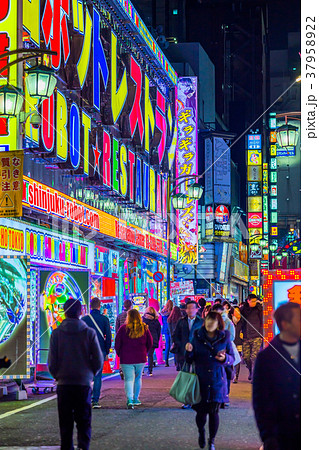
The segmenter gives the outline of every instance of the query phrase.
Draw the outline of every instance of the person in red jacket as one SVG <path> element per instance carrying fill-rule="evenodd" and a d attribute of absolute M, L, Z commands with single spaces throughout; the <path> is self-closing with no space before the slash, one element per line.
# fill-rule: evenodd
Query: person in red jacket
<path fill-rule="evenodd" d="M 142 373 L 147 359 L 147 355 L 153 345 L 153 340 L 147 325 L 143 323 L 141 316 L 137 310 L 133 309 L 128 311 L 127 316 L 126 323 L 120 327 L 117 333 L 115 341 L 115 350 L 120 359 L 121 366 L 124 376 L 124 386 L 127 399 L 127 408 L 132 410 L 136 406 L 141 405 L 139 398 L 142 382 Z"/>

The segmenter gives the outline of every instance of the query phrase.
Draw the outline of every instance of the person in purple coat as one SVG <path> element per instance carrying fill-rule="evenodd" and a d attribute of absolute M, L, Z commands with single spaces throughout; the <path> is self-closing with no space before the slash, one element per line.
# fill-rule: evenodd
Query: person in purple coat
<path fill-rule="evenodd" d="M 124 386 L 127 399 L 127 408 L 132 410 L 136 406 L 141 405 L 139 398 L 142 382 L 142 373 L 147 359 L 147 355 L 153 346 L 153 339 L 147 325 L 143 321 L 138 311 L 134 309 L 128 311 L 127 316 L 126 323 L 120 327 L 117 333 L 115 341 L 115 350 L 120 359 L 120 363 L 124 376 Z"/>
<path fill-rule="evenodd" d="M 235 359 L 231 343 L 229 331 L 224 330 L 224 322 L 220 313 L 211 310 L 207 315 L 203 326 L 195 331 L 191 343 L 187 343 L 185 347 L 186 362 L 195 364 L 196 373 L 199 379 L 201 398 L 201 402 L 192 406 L 196 413 L 196 422 L 199 433 L 199 437 L 198 441 L 200 448 L 205 448 L 206 443 L 205 436 L 205 426 L 208 414 L 209 418 L 209 435 L 208 450 L 215 450 L 214 442 L 219 426 L 219 409 L 221 404 L 227 401 L 228 393 L 227 380 L 225 368 L 231 366 Z"/>

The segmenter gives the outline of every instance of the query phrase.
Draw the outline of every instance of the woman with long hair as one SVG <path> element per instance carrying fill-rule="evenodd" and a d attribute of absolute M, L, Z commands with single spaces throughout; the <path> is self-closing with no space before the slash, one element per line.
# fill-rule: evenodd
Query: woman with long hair
<path fill-rule="evenodd" d="M 120 359 L 120 363 L 124 376 L 124 384 L 127 401 L 127 408 L 132 410 L 136 406 L 141 405 L 139 398 L 142 382 L 142 374 L 147 358 L 147 354 L 153 346 L 153 340 L 147 325 L 143 321 L 138 311 L 134 309 L 128 311 L 126 321 L 118 330 L 115 340 L 115 350 Z"/>
<path fill-rule="evenodd" d="M 170 342 L 173 342 L 172 339 L 176 326 L 178 322 L 183 316 L 181 310 L 178 306 L 174 306 L 168 318 L 167 317 L 167 322 L 170 335 Z M 180 362 L 178 361 L 178 357 L 176 353 L 174 353 L 174 361 L 176 368 L 176 370 L 180 370 Z M 173 347 L 172 350 L 173 352 Z"/>
<path fill-rule="evenodd" d="M 168 300 L 165 305 L 162 309 L 160 314 L 161 314 L 163 326 L 162 327 L 162 332 L 165 336 L 165 366 L 168 367 L 169 365 L 169 353 L 171 345 L 171 340 L 170 333 L 167 321 L 171 313 L 173 308 L 173 304 L 172 300 Z"/>
<path fill-rule="evenodd" d="M 153 375 L 154 355 L 154 350 L 159 347 L 159 343 L 161 335 L 161 327 L 160 323 L 158 319 L 156 310 L 152 307 L 147 307 L 144 314 L 142 318 L 143 322 L 147 325 L 152 336 L 153 342 L 152 348 L 148 351 L 148 375 L 151 376 Z"/>
<path fill-rule="evenodd" d="M 221 404 L 227 401 L 227 381 L 225 367 L 233 365 L 234 355 L 230 339 L 230 335 L 228 331 L 224 329 L 224 322 L 220 313 L 211 310 L 207 315 L 203 326 L 195 332 L 191 343 L 187 343 L 185 347 L 186 351 L 186 362 L 195 364 L 196 373 L 199 379 L 201 398 L 201 402 L 192 406 L 196 413 L 196 422 L 199 433 L 199 437 L 198 441 L 200 448 L 205 448 L 206 443 L 205 434 L 205 426 L 208 414 L 209 418 L 209 435 L 208 450 L 215 450 L 214 442 L 219 426 L 219 409 Z"/>

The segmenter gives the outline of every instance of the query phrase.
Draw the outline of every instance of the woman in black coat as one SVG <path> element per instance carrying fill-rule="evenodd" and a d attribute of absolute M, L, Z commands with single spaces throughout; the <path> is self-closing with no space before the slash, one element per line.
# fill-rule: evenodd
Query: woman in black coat
<path fill-rule="evenodd" d="M 205 426 L 208 414 L 209 416 L 209 450 L 215 450 L 214 440 L 218 430 L 219 422 L 219 412 L 220 404 L 226 402 L 228 393 L 226 372 L 224 367 L 233 365 L 234 359 L 234 355 L 230 339 L 230 333 L 224 330 L 224 323 L 220 313 L 211 310 L 205 318 L 204 326 L 194 332 L 194 336 L 191 343 L 186 343 L 186 362 L 195 364 L 196 373 L 199 379 L 201 396 L 201 402 L 192 407 L 197 413 L 196 418 L 199 434 L 198 440 L 200 448 L 205 448 Z"/>
<path fill-rule="evenodd" d="M 153 375 L 154 355 L 154 350 L 159 347 L 159 342 L 161 334 L 161 326 L 156 314 L 156 310 L 152 307 L 147 307 L 142 318 L 143 322 L 148 326 L 153 339 L 153 346 L 148 353 L 148 375 L 151 376 Z"/>

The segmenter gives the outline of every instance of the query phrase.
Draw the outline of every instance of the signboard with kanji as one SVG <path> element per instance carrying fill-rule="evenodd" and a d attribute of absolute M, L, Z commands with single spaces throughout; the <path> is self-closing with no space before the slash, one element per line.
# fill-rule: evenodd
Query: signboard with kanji
<path fill-rule="evenodd" d="M 185 177 L 186 182 L 180 185 L 179 192 L 187 194 L 189 183 L 195 181 L 194 177 L 188 181 L 187 176 L 197 174 L 197 164 L 198 166 L 197 153 L 198 140 L 197 131 L 197 77 L 183 77 L 178 79 L 178 140 L 176 177 Z M 198 206 L 197 201 L 188 198 L 186 208 L 178 211 L 179 249 L 179 262 L 183 264 L 198 264 Z"/>
<path fill-rule="evenodd" d="M 0 217 L 22 217 L 22 201 L 23 179 L 23 150 L 18 151 L 0 152 Z"/>

